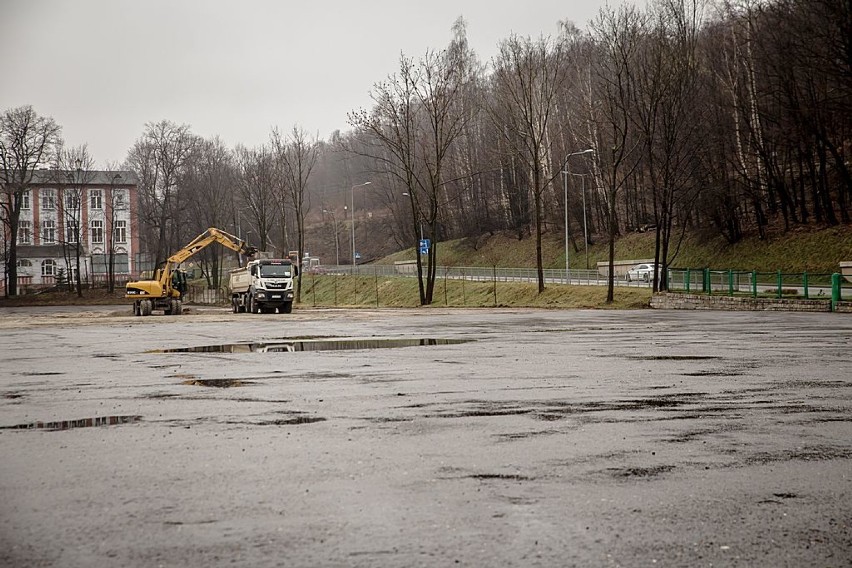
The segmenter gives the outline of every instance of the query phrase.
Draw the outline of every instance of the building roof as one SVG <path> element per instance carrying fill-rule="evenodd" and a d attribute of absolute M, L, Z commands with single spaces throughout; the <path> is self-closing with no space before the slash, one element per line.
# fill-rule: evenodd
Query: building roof
<path fill-rule="evenodd" d="M 135 172 L 126 170 L 114 171 L 92 170 L 68 170 L 40 169 L 33 172 L 32 185 L 94 185 L 117 186 L 138 185 L 138 177 Z"/>

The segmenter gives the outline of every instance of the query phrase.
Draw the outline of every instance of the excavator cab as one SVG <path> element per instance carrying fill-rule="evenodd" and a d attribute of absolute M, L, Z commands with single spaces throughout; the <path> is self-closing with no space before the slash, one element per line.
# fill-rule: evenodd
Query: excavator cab
<path fill-rule="evenodd" d="M 181 297 L 184 297 L 188 289 L 187 274 L 184 270 L 175 270 L 172 275 L 172 288 L 178 291 Z"/>

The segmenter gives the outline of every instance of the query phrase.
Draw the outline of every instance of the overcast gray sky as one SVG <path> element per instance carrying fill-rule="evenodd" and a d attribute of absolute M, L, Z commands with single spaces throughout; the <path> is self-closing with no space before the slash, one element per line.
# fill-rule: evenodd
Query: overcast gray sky
<path fill-rule="evenodd" d="M 241 143 L 252 147 L 266 142 L 272 125 L 287 131 L 297 124 L 326 140 L 334 130 L 348 130 L 347 111 L 370 106 L 369 92 L 373 84 L 395 72 L 400 53 L 417 57 L 430 48 L 442 49 L 450 42 L 453 22 L 461 15 L 467 20 L 469 42 L 484 62 L 495 56 L 498 42 L 513 33 L 525 36 L 557 35 L 559 20 L 569 19 L 584 29 L 606 0 L 424 0 L 417 2 L 402 0 L 239 0 L 0 0 L 0 50 L 4 72 L 0 84 L 0 111 L 30 103 L 40 115 L 52 116 L 62 127 L 67 145 L 87 144 L 99 168 L 109 161 L 121 162 L 147 123 L 165 119 L 190 125 L 194 133 L 207 137 L 218 135 L 230 146 Z"/>

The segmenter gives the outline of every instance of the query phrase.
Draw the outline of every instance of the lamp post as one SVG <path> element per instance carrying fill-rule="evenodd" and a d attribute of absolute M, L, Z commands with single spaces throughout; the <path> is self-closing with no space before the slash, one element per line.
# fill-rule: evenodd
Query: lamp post
<path fill-rule="evenodd" d="M 371 181 L 368 181 L 361 184 L 355 185 L 351 187 L 351 197 L 350 206 L 352 218 L 351 219 L 351 233 L 352 255 L 352 261 L 353 271 L 356 264 L 355 236 L 354 194 L 354 188 L 365 186 L 371 184 Z"/>
<path fill-rule="evenodd" d="M 571 175 L 581 177 L 582 204 L 583 210 L 584 241 L 585 254 L 586 260 L 586 269 L 589 269 L 588 240 L 589 238 L 588 236 L 586 216 L 585 187 L 585 177 L 589 174 L 576 174 L 572 173 Z"/>
<path fill-rule="evenodd" d="M 323 209 L 323 213 L 328 215 L 332 218 L 334 230 L 336 257 L 336 266 L 340 266 L 339 255 L 339 237 L 338 228 L 337 224 L 336 217 L 333 212 L 325 209 Z"/>
<path fill-rule="evenodd" d="M 594 153 L 594 149 L 586 149 L 586 150 L 574 152 L 567 155 L 563 163 L 565 168 L 562 170 L 564 190 L 564 205 L 565 249 L 565 260 L 566 280 L 568 280 L 570 275 L 569 269 L 568 226 L 567 180 L 570 173 L 568 169 L 568 161 L 570 157 L 577 155 L 582 155 Z M 587 244 L 585 208 L 584 189 L 583 190 L 583 202 L 584 224 L 584 239 Z M 588 250 L 586 247 L 587 267 L 588 269 Z"/>

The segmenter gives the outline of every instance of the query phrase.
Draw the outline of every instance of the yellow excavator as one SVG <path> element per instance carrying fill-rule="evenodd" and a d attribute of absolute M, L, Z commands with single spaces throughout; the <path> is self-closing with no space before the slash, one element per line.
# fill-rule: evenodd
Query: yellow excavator
<path fill-rule="evenodd" d="M 182 296 L 186 293 L 187 287 L 186 274 L 178 269 L 179 265 L 210 244 L 216 242 L 247 257 L 253 257 L 258 250 L 235 236 L 221 230 L 211 227 L 194 239 L 187 245 L 171 256 L 155 271 L 153 279 L 127 282 L 125 298 L 134 300 L 133 313 L 138 316 L 146 316 L 151 314 L 153 310 L 161 309 L 167 315 L 180 315 L 182 311 Z"/>

